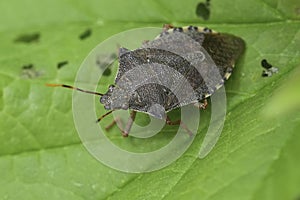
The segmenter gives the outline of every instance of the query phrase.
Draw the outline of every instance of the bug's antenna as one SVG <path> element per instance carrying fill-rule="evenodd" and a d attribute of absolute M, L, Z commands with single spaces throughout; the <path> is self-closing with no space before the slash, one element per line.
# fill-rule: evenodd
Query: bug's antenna
<path fill-rule="evenodd" d="M 96 122 L 98 123 L 99 122 L 105 117 L 112 113 L 114 110 L 112 110 L 106 113 L 100 117 L 98 118 Z"/>
<path fill-rule="evenodd" d="M 93 94 L 101 96 L 103 96 L 103 94 L 101 93 L 90 91 L 85 90 L 75 87 L 69 85 L 61 84 L 46 84 L 46 86 L 53 87 L 63 87 L 71 89 L 80 91 L 86 93 Z"/>

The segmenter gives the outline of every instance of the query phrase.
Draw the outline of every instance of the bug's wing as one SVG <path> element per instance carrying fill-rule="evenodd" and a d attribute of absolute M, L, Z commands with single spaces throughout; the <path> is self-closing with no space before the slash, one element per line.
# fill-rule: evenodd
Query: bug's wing
<path fill-rule="evenodd" d="M 239 37 L 230 34 L 224 33 L 219 33 L 210 29 L 201 27 L 196 27 L 190 26 L 188 27 L 182 27 L 184 28 L 176 27 L 170 28 L 160 34 L 157 38 L 163 37 L 166 38 L 166 35 L 175 35 L 173 38 L 174 44 L 176 44 L 176 34 L 184 34 L 188 36 L 193 40 L 199 43 L 200 46 L 204 48 L 216 64 L 219 69 L 220 73 L 224 79 L 228 79 L 233 68 L 239 57 L 241 56 L 245 49 L 245 43 L 243 39 Z M 189 41 L 180 45 L 181 46 L 185 46 L 189 47 L 191 42 L 188 40 L 184 40 Z"/>
<path fill-rule="evenodd" d="M 231 74 L 231 72 L 237 61 L 240 56 L 241 56 L 245 49 L 245 44 L 244 40 L 240 38 L 230 34 L 216 33 L 213 33 L 209 34 L 205 34 L 205 38 L 203 41 L 202 46 L 208 53 L 216 64 L 218 68 L 220 73 L 225 80 L 227 80 Z"/>
<path fill-rule="evenodd" d="M 190 65 L 182 63 L 174 67 L 189 80 L 189 82 L 195 90 L 200 100 L 209 96 L 217 89 L 223 85 L 224 81 L 228 79 L 237 60 L 245 50 L 245 43 L 241 38 L 228 34 L 223 34 L 212 31 L 208 32 L 198 31 L 201 29 L 183 29 L 183 32 L 178 32 L 179 29 L 174 28 L 173 30 L 169 30 L 156 39 L 145 44 L 144 47 L 157 48 L 172 52 L 182 57 L 188 61 Z"/>

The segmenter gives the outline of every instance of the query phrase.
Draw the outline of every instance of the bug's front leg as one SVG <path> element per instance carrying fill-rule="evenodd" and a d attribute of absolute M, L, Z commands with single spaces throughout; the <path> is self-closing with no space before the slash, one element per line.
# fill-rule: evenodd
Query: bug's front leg
<path fill-rule="evenodd" d="M 192 131 L 190 131 L 186 125 L 180 120 L 175 121 L 171 121 L 169 117 L 167 115 L 166 119 L 166 123 L 169 125 L 179 125 L 184 129 L 185 129 L 190 136 L 194 135 L 193 134 Z"/>
<path fill-rule="evenodd" d="M 127 121 L 125 129 L 124 130 L 120 127 L 123 127 L 123 123 L 120 117 L 116 117 L 113 121 L 113 122 L 109 124 L 109 125 L 104 128 L 107 130 L 108 130 L 114 126 L 116 124 L 118 124 L 118 126 L 121 132 L 122 132 L 122 136 L 124 137 L 128 137 L 130 130 L 134 121 L 136 115 L 136 111 L 131 111 L 130 116 Z"/>
<path fill-rule="evenodd" d="M 120 117 L 116 117 L 110 124 L 105 127 L 106 130 L 108 131 L 110 129 L 116 124 L 119 126 L 117 127 L 123 127 L 123 122 Z"/>
<path fill-rule="evenodd" d="M 129 133 L 133 123 L 135 119 L 136 113 L 136 111 L 131 111 L 130 116 L 128 119 L 126 126 L 123 132 L 121 129 L 122 133 L 122 135 L 125 137 L 127 137 Z"/>

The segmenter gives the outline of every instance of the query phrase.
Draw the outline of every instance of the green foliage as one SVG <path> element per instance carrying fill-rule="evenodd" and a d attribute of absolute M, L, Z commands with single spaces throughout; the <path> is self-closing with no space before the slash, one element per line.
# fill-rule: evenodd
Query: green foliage
<path fill-rule="evenodd" d="M 107 0 L 71 1 L 50 0 L 46 1 L 28 0 L 20 1 L 12 0 L 0 2 L 0 57 L 0 129 L 0 199 L 199 199 L 295 199 L 300 196 L 299 143 L 300 121 L 299 91 L 300 43 L 300 4 L 298 0 L 255 0 L 251 1 L 233 0 L 211 1 L 211 19 L 205 22 L 198 18 L 195 12 L 198 0 L 179 1 L 156 0 L 138 1 Z M 173 164 L 161 170 L 144 174 L 127 174 L 111 169 L 95 160 L 82 145 L 73 124 L 72 115 L 72 97 L 70 91 L 59 88 L 48 88 L 43 85 L 48 82 L 72 84 L 80 64 L 92 48 L 113 34 L 132 28 L 153 26 L 160 27 L 166 23 L 171 23 L 175 25 L 197 25 L 208 26 L 220 32 L 228 32 L 242 37 L 247 42 L 247 48 L 244 56 L 237 66 L 226 86 L 228 106 L 226 121 L 221 137 L 213 151 L 202 160 L 197 157 L 202 138 L 201 133 L 205 131 L 209 117 L 205 112 L 199 133 L 189 150 Z M 279 73 L 267 78 L 261 78 L 260 61 L 263 57 L 279 68 Z M 131 138 L 124 139 L 116 133 L 117 129 L 111 132 L 113 142 L 131 149 L 138 148 L 140 143 Z M 15 42 L 17 38 L 25 34 L 32 34 L 40 33 L 39 40 L 31 43 Z M 162 134 L 151 140 L 152 148 L 170 139 L 169 134 Z M 92 36 L 82 41 L 77 37 L 88 28 L 92 28 Z M 30 75 L 21 66 L 33 64 Z M 57 63 L 66 60 L 70 62 L 58 70 Z M 164 128 L 166 133 L 172 132 L 175 127 Z M 107 84 L 112 82 L 114 77 L 107 79 Z M 101 85 L 102 91 L 108 85 Z"/>

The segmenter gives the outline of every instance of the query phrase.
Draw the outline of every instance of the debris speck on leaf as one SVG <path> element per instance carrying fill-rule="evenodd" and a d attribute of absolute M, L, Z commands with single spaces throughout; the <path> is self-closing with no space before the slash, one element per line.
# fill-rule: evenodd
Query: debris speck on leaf
<path fill-rule="evenodd" d="M 64 65 L 68 64 L 68 61 L 62 61 L 58 63 L 57 64 L 57 68 L 59 69 L 63 67 Z"/>
<path fill-rule="evenodd" d="M 33 68 L 33 64 L 29 64 L 28 65 L 24 65 L 23 64 L 22 69 L 29 69 Z"/>
<path fill-rule="evenodd" d="M 278 73 L 278 68 L 274 67 L 269 63 L 268 62 L 266 59 L 263 59 L 261 62 L 261 66 L 265 69 L 262 72 L 262 77 L 271 77 L 274 73 Z"/>
<path fill-rule="evenodd" d="M 23 34 L 17 37 L 14 41 L 14 42 L 19 43 L 29 43 L 38 42 L 40 37 L 40 33 L 33 33 L 29 34 Z"/>
<path fill-rule="evenodd" d="M 82 40 L 83 40 L 91 36 L 92 32 L 92 30 L 91 29 L 87 29 L 79 35 L 79 39 Z"/>
<path fill-rule="evenodd" d="M 97 58 L 96 63 L 98 67 L 102 70 L 104 70 L 103 74 L 101 75 L 108 76 L 111 74 L 111 70 L 110 67 L 117 58 L 117 54 L 111 54 L 109 55 L 98 55 Z"/>
<path fill-rule="evenodd" d="M 203 20 L 208 20 L 210 16 L 210 0 L 206 0 L 205 4 L 204 2 L 202 2 L 198 3 L 196 10 L 196 15 L 199 17 L 205 19 Z"/>
<path fill-rule="evenodd" d="M 25 79 L 33 79 L 38 77 L 42 75 L 42 72 L 39 71 L 35 69 L 33 64 L 29 64 L 27 65 L 23 65 L 22 68 L 21 77 Z"/>

